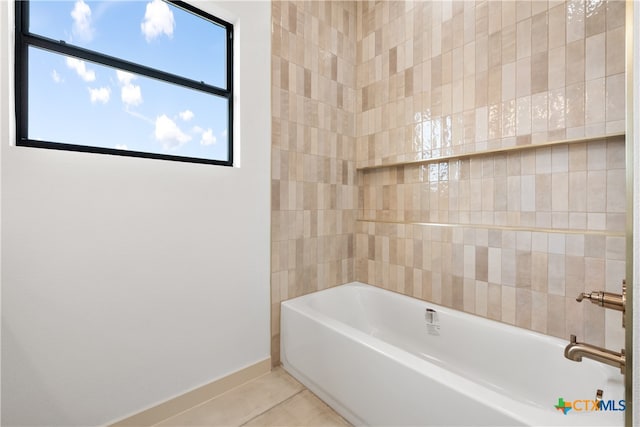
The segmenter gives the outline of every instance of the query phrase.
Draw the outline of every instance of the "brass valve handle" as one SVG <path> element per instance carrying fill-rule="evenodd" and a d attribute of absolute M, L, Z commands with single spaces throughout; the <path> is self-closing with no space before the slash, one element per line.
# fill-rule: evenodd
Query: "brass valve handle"
<path fill-rule="evenodd" d="M 599 306 L 624 312 L 626 303 L 626 297 L 625 293 L 621 294 L 617 294 L 603 291 L 594 291 L 590 292 L 586 292 L 580 293 L 576 299 L 579 303 L 584 299 L 590 300 L 594 304 Z"/>

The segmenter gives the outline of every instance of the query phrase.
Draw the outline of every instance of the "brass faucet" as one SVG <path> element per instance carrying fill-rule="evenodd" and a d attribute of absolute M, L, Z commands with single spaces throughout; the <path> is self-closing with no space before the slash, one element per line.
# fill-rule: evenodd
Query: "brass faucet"
<path fill-rule="evenodd" d="M 606 308 L 620 311 L 623 313 L 622 320 L 622 326 L 625 327 L 625 318 L 624 314 L 626 309 L 626 280 L 623 280 L 622 287 L 622 293 L 618 294 L 602 291 L 581 292 L 576 299 L 577 302 L 581 302 L 585 299 L 590 301 L 594 304 Z"/>
<path fill-rule="evenodd" d="M 625 356 L 624 349 L 619 353 L 603 348 L 584 343 L 578 343 L 575 335 L 571 335 L 571 342 L 566 346 L 564 354 L 566 358 L 574 361 L 581 362 L 583 357 L 586 357 L 596 361 L 620 368 L 621 373 L 624 374 L 625 370 Z"/>
<path fill-rule="evenodd" d="M 584 292 L 578 295 L 576 299 L 579 303 L 584 299 L 590 300 L 592 303 L 606 308 L 613 309 L 620 311 L 624 311 L 626 300 L 624 292 L 622 295 L 608 292 L 600 291 L 593 291 L 591 292 Z"/>

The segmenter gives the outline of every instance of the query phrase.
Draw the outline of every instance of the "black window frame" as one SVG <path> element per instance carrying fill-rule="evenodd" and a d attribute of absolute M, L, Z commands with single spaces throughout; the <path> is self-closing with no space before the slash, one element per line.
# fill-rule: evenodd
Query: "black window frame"
<path fill-rule="evenodd" d="M 15 100 L 16 122 L 16 145 L 20 146 L 135 157 L 229 166 L 233 166 L 233 128 L 234 92 L 233 69 L 233 24 L 219 18 L 183 1 L 169 0 L 164 1 L 225 28 L 226 32 L 226 89 L 123 59 L 108 55 L 29 32 L 29 0 L 15 0 Z M 137 151 L 63 143 L 28 139 L 28 120 L 29 60 L 28 49 L 31 45 L 53 52 L 111 67 L 176 85 L 205 92 L 226 99 L 228 103 L 228 160 L 219 160 Z"/>

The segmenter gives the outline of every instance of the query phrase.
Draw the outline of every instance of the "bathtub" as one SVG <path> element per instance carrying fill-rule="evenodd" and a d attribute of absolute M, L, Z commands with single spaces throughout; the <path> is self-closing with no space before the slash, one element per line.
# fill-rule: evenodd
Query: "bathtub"
<path fill-rule="evenodd" d="M 414 426 L 433 425 L 537 426 L 548 425 L 624 425 L 624 415 L 620 401 L 624 399 L 624 379 L 620 370 L 585 359 L 580 364 L 563 358 L 565 341 L 461 312 L 360 283 L 351 283 L 283 302 L 281 313 L 281 361 L 286 370 L 354 425 Z M 593 411 L 596 389 L 602 389 L 606 410 Z M 565 413 L 555 408 L 560 398 L 575 405 Z"/>

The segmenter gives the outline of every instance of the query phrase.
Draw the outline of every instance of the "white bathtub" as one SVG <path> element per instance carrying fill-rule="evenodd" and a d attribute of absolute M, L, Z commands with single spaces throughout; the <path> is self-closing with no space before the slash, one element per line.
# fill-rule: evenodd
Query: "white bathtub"
<path fill-rule="evenodd" d="M 566 341 L 460 312 L 360 283 L 352 283 L 283 302 L 281 314 L 281 359 L 285 369 L 354 425 L 431 425 L 576 425 L 624 425 L 624 411 L 593 411 L 590 402 L 579 402 L 566 415 L 554 407 L 561 396 L 566 401 L 595 400 L 596 390 L 603 389 L 603 401 L 613 400 L 618 410 L 620 400 L 624 399 L 623 377 L 617 369 L 585 359 L 580 363 L 569 361 L 562 356 Z M 427 307 L 436 311 L 437 324 L 428 324 L 425 315 Z"/>

